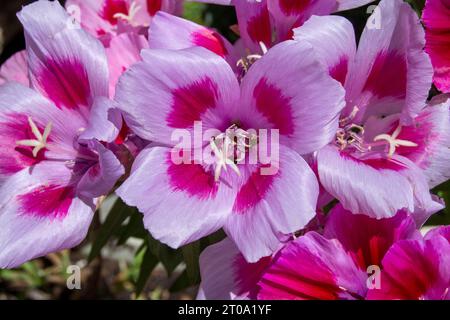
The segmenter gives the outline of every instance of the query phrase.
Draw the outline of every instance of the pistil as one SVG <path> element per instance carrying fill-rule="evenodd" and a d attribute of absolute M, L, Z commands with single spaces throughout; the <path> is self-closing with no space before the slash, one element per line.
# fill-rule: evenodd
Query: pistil
<path fill-rule="evenodd" d="M 32 154 L 35 159 L 41 149 L 47 148 L 47 140 L 50 133 L 52 129 L 52 122 L 49 122 L 46 126 L 42 134 L 39 129 L 34 122 L 31 117 L 28 117 L 28 121 L 35 139 L 28 139 L 16 141 L 16 145 L 23 146 L 33 147 Z"/>

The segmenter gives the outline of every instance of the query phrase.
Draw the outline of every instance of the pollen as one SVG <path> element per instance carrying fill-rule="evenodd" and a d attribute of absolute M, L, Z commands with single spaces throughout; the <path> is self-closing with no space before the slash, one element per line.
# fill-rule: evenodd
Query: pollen
<path fill-rule="evenodd" d="M 36 158 L 40 150 L 47 148 L 47 140 L 49 136 L 52 129 L 52 122 L 49 122 L 46 126 L 42 134 L 39 129 L 31 117 L 28 117 L 28 122 L 35 139 L 29 139 L 16 141 L 16 145 L 23 146 L 33 147 L 32 154 Z"/>
<path fill-rule="evenodd" d="M 226 173 L 228 165 L 236 174 L 240 175 L 240 170 L 236 163 L 238 163 L 245 158 L 246 150 L 256 145 L 257 137 L 239 128 L 234 124 L 223 133 L 215 137 L 209 142 L 216 159 L 215 174 L 215 182 L 219 180 L 222 171 L 223 169 Z"/>

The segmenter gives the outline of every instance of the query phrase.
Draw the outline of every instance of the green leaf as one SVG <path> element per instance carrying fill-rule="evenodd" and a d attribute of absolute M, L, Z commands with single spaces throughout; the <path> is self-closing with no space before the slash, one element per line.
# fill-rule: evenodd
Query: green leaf
<path fill-rule="evenodd" d="M 190 287 L 191 285 L 187 271 L 188 270 L 184 270 L 178 277 L 174 282 L 169 289 L 169 290 L 171 293 L 176 292 L 178 292 Z"/>
<path fill-rule="evenodd" d="M 89 255 L 88 260 L 90 262 L 98 256 L 100 255 L 102 248 L 106 245 L 108 241 L 120 228 L 122 224 L 125 220 L 130 214 L 131 208 L 129 207 L 119 198 L 116 201 L 114 205 L 108 214 L 104 222 L 101 226 L 96 235 Z"/>
<path fill-rule="evenodd" d="M 151 251 L 160 261 L 163 265 L 169 277 L 175 269 L 183 260 L 183 256 L 181 250 L 177 250 L 173 249 L 162 243 L 153 238 L 149 234 L 149 247 Z"/>
<path fill-rule="evenodd" d="M 206 8 L 206 4 L 189 2 L 185 2 L 184 4 L 183 17 L 188 20 L 190 20 L 199 24 L 204 25 L 203 16 L 203 14 Z"/>
<path fill-rule="evenodd" d="M 126 225 L 122 226 L 118 233 L 117 245 L 121 245 L 125 244 L 127 240 L 131 237 L 139 238 L 142 239 L 146 239 L 148 234 L 143 224 L 143 215 L 136 210 L 132 213 L 128 222 Z"/>
<path fill-rule="evenodd" d="M 137 297 L 139 296 L 145 287 L 148 280 L 152 272 L 159 262 L 157 257 L 153 255 L 148 245 L 143 252 L 142 261 L 140 265 L 139 273 L 135 285 L 135 292 Z"/>
<path fill-rule="evenodd" d="M 200 240 L 190 244 L 183 247 L 182 250 L 184 261 L 186 265 L 186 269 L 187 275 L 189 280 L 192 285 L 200 283 L 199 261 L 199 257 L 201 252 Z"/>

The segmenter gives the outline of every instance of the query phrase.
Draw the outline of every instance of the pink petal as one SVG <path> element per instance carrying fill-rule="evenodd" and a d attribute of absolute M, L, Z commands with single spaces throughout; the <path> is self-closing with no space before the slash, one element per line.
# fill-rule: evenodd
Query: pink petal
<path fill-rule="evenodd" d="M 285 147 L 281 147 L 278 171 L 272 175 L 262 175 L 259 166 L 248 172 L 242 172 L 243 181 L 233 205 L 233 213 L 229 218 L 225 227 L 225 231 L 232 238 L 248 262 L 256 262 L 262 257 L 269 256 L 278 249 L 283 238 L 305 227 L 316 214 L 316 204 L 318 196 L 318 184 L 314 174 L 307 164 L 299 155 Z"/>
<path fill-rule="evenodd" d="M 213 172 L 206 171 L 196 164 L 182 164 L 178 166 L 171 162 L 169 148 L 155 147 L 149 147 L 140 153 L 134 163 L 130 177 L 122 185 L 116 192 L 127 204 L 137 207 L 144 215 L 144 225 L 149 230 L 153 237 L 175 248 L 199 239 L 214 232 L 222 227 L 231 211 L 232 203 L 229 199 L 234 199 L 236 193 L 229 186 L 222 184 L 216 186 Z"/>
<path fill-rule="evenodd" d="M 0 205 L 3 209 L 0 213 L 0 223 L 4 226 L 0 235 L 0 268 L 14 268 L 29 260 L 51 253 L 76 246 L 83 240 L 87 233 L 93 214 L 93 209 L 76 198 L 71 180 L 71 172 L 61 163 L 42 162 L 34 167 L 32 171 L 22 170 L 11 177 L 6 184 L 0 185 Z"/>
<path fill-rule="evenodd" d="M 426 52 L 430 55 L 434 70 L 434 82 L 438 89 L 446 93 L 450 92 L 450 38 L 449 34 L 450 26 L 450 3 L 446 0 L 427 0 L 426 3 L 422 18 L 426 29 Z"/>
<path fill-rule="evenodd" d="M 297 300 L 324 299 L 328 300 L 343 299 L 352 299 L 364 296 L 366 291 L 365 282 L 366 274 L 358 269 L 351 258 L 337 240 L 328 240 L 314 232 L 310 232 L 305 235 L 291 242 L 276 255 L 271 265 L 267 268 L 258 284 L 260 288 L 257 299 L 282 300 Z"/>
<path fill-rule="evenodd" d="M 0 85 L 5 83 L 11 81 L 17 82 L 26 86 L 30 85 L 28 74 L 28 65 L 27 58 L 25 49 L 22 51 L 18 52 L 13 55 L 1 66 L 0 71 Z"/>
<path fill-rule="evenodd" d="M 78 109 L 89 108 L 93 98 L 97 96 L 108 96 L 108 70 L 106 57 L 104 49 L 100 42 L 93 38 L 81 29 L 77 29 L 71 22 L 69 17 L 62 7 L 56 2 L 39 1 L 24 7 L 18 15 L 20 20 L 24 26 L 26 37 L 28 58 L 31 82 L 34 87 L 51 100 L 60 108 Z"/>
<path fill-rule="evenodd" d="M 421 238 L 420 234 L 416 229 L 416 225 L 413 219 L 407 215 L 406 211 L 399 211 L 394 217 L 390 218 L 377 220 L 361 214 L 353 214 L 343 208 L 341 204 L 337 204 L 331 211 L 327 220 L 324 232 L 324 237 L 337 239 L 343 246 L 353 257 L 362 270 L 366 270 L 368 266 L 373 265 L 381 266 L 381 261 L 386 253 L 393 244 L 399 240 L 408 239 Z"/>
<path fill-rule="evenodd" d="M 174 129 L 180 128 L 192 130 L 195 121 L 202 121 L 203 130 L 210 128 L 226 130 L 237 117 L 239 88 L 237 80 L 229 65 L 220 57 L 203 48 L 197 47 L 178 51 L 168 50 L 143 50 L 144 61 L 136 64 L 124 75 L 119 83 L 116 95 L 118 106 L 122 111 L 129 127 L 142 138 L 153 141 L 173 145 L 177 142 L 172 140 L 172 134 Z"/>
<path fill-rule="evenodd" d="M 352 24 L 347 19 L 336 16 L 327 16 L 325 17 L 313 16 L 301 27 L 294 30 L 294 40 L 301 41 L 306 41 L 312 45 L 321 61 L 332 77 L 343 85 L 345 85 L 348 71 L 352 66 L 356 52 L 356 42 Z M 331 46 L 334 50 L 329 50 Z"/>
<path fill-rule="evenodd" d="M 247 108 L 242 108 L 240 119 L 254 128 L 270 128 L 279 129 L 282 142 L 301 154 L 306 154 L 314 151 L 330 142 L 335 135 L 338 124 L 338 116 L 344 104 L 344 91 L 341 85 L 332 79 L 319 63 L 311 46 L 306 43 L 294 41 L 286 41 L 274 47 L 250 68 L 242 83 L 242 102 Z M 303 59 L 298 59 L 299 55 Z M 328 108 L 323 108 L 324 104 Z M 323 91 L 326 86 L 327 90 Z"/>

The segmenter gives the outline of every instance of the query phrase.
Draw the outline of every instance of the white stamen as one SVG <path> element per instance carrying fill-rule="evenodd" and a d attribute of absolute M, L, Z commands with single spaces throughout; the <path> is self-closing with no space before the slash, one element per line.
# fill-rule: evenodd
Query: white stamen
<path fill-rule="evenodd" d="M 392 157 L 393 156 L 397 148 L 401 146 L 410 147 L 416 147 L 419 145 L 418 144 L 411 141 L 399 139 L 397 139 L 400 133 L 402 128 L 400 124 L 391 135 L 387 134 L 381 134 L 375 137 L 374 140 L 375 141 L 385 140 L 389 145 L 388 157 Z"/>
<path fill-rule="evenodd" d="M 236 164 L 235 165 L 234 161 L 228 158 L 228 147 L 230 143 L 225 141 L 229 139 L 230 138 L 226 137 L 224 138 L 225 142 L 223 143 L 222 150 L 220 150 L 214 141 L 215 140 L 211 140 L 210 144 L 213 151 L 216 157 L 215 180 L 215 182 L 219 180 L 222 169 L 226 170 L 227 172 L 227 165 L 228 165 L 239 175 L 240 175 L 240 171 Z"/>
<path fill-rule="evenodd" d="M 262 55 L 258 54 L 249 54 L 245 57 L 244 57 L 237 61 L 237 67 L 241 67 L 247 72 L 251 65 L 258 60 L 262 58 L 262 56 L 268 52 L 267 46 L 261 41 L 259 43 L 262 53 Z M 251 52 L 246 52 L 249 53 Z"/>
<path fill-rule="evenodd" d="M 268 51 L 267 46 L 263 43 L 265 42 L 260 41 L 259 43 L 261 50 L 263 54 L 263 55 L 267 53 Z"/>
<path fill-rule="evenodd" d="M 28 139 L 16 141 L 17 146 L 18 145 L 23 146 L 33 147 L 32 153 L 34 158 L 36 158 L 40 150 L 41 150 L 47 147 L 47 142 L 48 136 L 49 136 L 52 129 L 52 122 L 49 122 L 46 126 L 42 135 L 40 131 L 34 122 L 31 117 L 28 117 L 28 121 L 31 128 L 31 130 L 36 139 Z"/>
<path fill-rule="evenodd" d="M 210 141 L 211 148 L 216 158 L 215 177 L 215 181 L 219 180 L 222 170 L 227 171 L 227 166 L 231 167 L 233 171 L 240 175 L 240 170 L 236 163 L 237 163 L 244 159 L 245 157 L 246 148 L 250 148 L 256 144 L 256 137 L 253 135 L 239 128 L 236 125 L 232 125 L 223 133 L 217 136 Z M 234 146 L 236 146 L 237 157 L 235 158 Z M 231 155 L 230 154 L 230 147 L 233 147 Z M 246 139 L 249 139 L 249 143 L 246 143 Z M 237 137 L 237 143 L 235 140 Z"/>
<path fill-rule="evenodd" d="M 136 1 L 133 1 L 130 6 L 129 10 L 128 11 L 128 15 L 123 13 L 117 13 L 113 15 L 113 18 L 118 19 L 122 19 L 126 21 L 131 24 L 132 24 L 133 21 L 136 15 L 142 6 L 138 5 Z"/>

